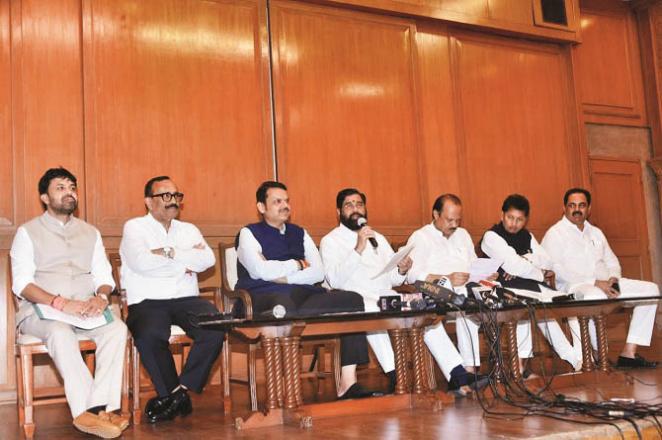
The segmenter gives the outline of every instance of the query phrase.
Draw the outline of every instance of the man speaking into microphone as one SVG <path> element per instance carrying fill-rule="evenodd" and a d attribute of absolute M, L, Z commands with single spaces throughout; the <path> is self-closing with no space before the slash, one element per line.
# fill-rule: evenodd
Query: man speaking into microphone
<path fill-rule="evenodd" d="M 323 238 L 320 243 L 320 252 L 323 260 L 326 280 L 332 288 L 358 292 L 364 298 L 365 311 L 379 311 L 378 302 L 380 296 L 389 296 L 398 295 L 391 288 L 403 283 L 412 264 L 411 257 L 405 256 L 390 272 L 380 273 L 395 254 L 386 238 L 367 225 L 368 214 L 365 194 L 354 188 L 345 188 L 338 193 L 336 199 L 336 210 L 340 224 Z M 465 396 L 471 392 L 475 377 L 468 375 L 462 364 L 462 359 L 447 334 L 442 323 L 426 328 L 424 339 L 432 354 L 449 383 L 449 390 L 459 396 Z M 387 331 L 368 332 L 368 341 L 383 370 L 390 377 L 391 391 L 395 388 L 394 354 Z"/>

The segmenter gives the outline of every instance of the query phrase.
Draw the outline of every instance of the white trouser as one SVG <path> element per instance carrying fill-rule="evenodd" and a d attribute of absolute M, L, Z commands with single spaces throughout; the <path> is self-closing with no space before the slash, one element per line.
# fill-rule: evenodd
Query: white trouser
<path fill-rule="evenodd" d="M 657 308 L 657 303 L 653 304 L 634 306 L 631 319 L 626 342 L 642 346 L 650 346 L 655 320 Z M 622 278 L 618 280 L 621 293 L 619 298 L 633 298 L 651 296 L 660 296 L 659 287 L 654 283 L 645 281 Z M 588 284 L 579 284 L 568 290 L 573 293 L 580 293 L 584 295 L 584 300 L 601 299 L 607 299 L 606 294 L 596 286 Z M 581 357 L 581 350 L 580 327 L 577 318 L 569 318 L 568 322 L 572 331 L 574 348 Z M 592 347 L 597 350 L 597 336 L 595 326 L 592 319 L 589 326 L 589 331 Z"/>
<path fill-rule="evenodd" d="M 572 364 L 575 369 L 579 367 L 582 358 L 580 353 L 578 354 L 565 335 L 557 321 L 553 319 L 546 319 L 542 320 L 538 320 L 537 324 L 542 333 L 553 348 L 556 351 L 560 358 Z M 533 356 L 531 329 L 530 320 L 518 321 L 517 330 L 518 352 L 520 358 L 529 358 Z"/>
<path fill-rule="evenodd" d="M 424 340 L 431 353 L 447 380 L 449 380 L 451 371 L 456 367 L 463 364 L 463 359 L 458 352 L 445 330 L 442 322 L 435 325 L 427 327 L 424 332 Z M 389 372 L 395 370 L 394 353 L 389 336 L 386 331 L 381 331 L 377 332 L 372 332 L 367 335 L 368 342 L 384 372 Z"/>
<path fill-rule="evenodd" d="M 105 406 L 107 412 L 119 409 L 121 405 L 122 377 L 125 359 L 125 347 L 127 336 L 127 329 L 123 321 L 117 317 L 109 324 L 90 330 L 80 329 L 59 321 L 42 320 L 34 313 L 24 320 L 19 327 L 21 333 L 36 337 L 44 341 L 58 371 L 64 382 L 64 389 L 71 413 L 74 418 L 92 407 Z M 95 373 L 93 378 L 80 353 L 77 335 L 82 335 L 94 341 L 96 345 L 95 360 Z"/>
<path fill-rule="evenodd" d="M 477 323 L 470 318 L 458 317 L 456 320 L 456 332 L 458 344 L 458 350 L 462 357 L 464 366 L 467 367 L 475 366 L 476 367 L 480 366 L 479 340 L 478 331 L 481 323 Z"/>
<path fill-rule="evenodd" d="M 456 317 L 456 332 L 459 352 L 463 359 L 463 365 L 466 367 L 480 367 L 479 337 L 478 332 L 481 323 L 470 318 Z M 467 297 L 467 290 L 465 286 L 459 286 L 452 289 L 457 293 Z"/>

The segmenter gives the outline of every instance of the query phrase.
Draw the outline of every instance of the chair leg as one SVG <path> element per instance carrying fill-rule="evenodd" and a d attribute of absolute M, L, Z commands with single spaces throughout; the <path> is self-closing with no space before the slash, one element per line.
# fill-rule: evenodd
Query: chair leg
<path fill-rule="evenodd" d="M 23 378 L 22 376 L 23 368 L 20 354 L 15 357 L 16 370 L 17 390 L 18 416 L 19 416 L 19 425 L 23 426 L 25 422 L 24 401 L 23 382 Z"/>
<path fill-rule="evenodd" d="M 138 350 L 136 346 L 132 343 L 132 354 L 131 358 L 132 374 L 132 381 L 133 383 L 132 388 L 133 408 L 133 412 L 132 416 L 134 425 L 140 424 L 141 418 L 140 395 L 140 358 Z"/>
<path fill-rule="evenodd" d="M 340 339 L 335 337 L 334 341 L 335 341 L 333 353 L 333 357 L 332 366 L 334 375 L 335 383 L 335 388 L 336 392 L 338 394 L 341 381 L 341 368 L 342 370 L 340 355 Z"/>
<path fill-rule="evenodd" d="M 258 410 L 256 378 L 257 349 L 256 344 L 249 344 L 249 347 L 247 355 L 248 371 L 248 376 L 249 388 L 251 411 L 255 412 Z"/>
<path fill-rule="evenodd" d="M 33 413 L 34 408 L 33 403 L 33 392 L 34 388 L 33 367 L 32 357 L 31 353 L 22 352 L 21 354 L 22 372 L 21 370 L 22 376 L 24 408 L 24 420 L 23 427 L 26 438 L 32 438 L 34 434 L 35 428 Z"/>
<path fill-rule="evenodd" d="M 229 415 L 231 412 L 231 391 L 230 387 L 231 365 L 229 353 L 230 353 L 229 338 L 226 333 L 224 344 L 221 355 L 222 356 L 221 363 L 222 361 L 221 368 L 223 387 L 223 402 L 224 414 Z"/>
<path fill-rule="evenodd" d="M 129 338 L 126 343 L 124 359 L 124 363 L 122 383 L 122 387 L 121 410 L 122 414 L 130 414 L 129 403 L 129 386 L 131 374 L 131 370 L 130 363 L 131 355 L 130 351 L 132 344 L 132 340 Z"/>

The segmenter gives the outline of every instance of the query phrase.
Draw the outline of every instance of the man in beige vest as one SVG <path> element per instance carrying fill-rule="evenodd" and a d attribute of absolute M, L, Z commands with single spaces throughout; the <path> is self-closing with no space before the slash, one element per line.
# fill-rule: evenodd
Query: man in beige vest
<path fill-rule="evenodd" d="M 65 394 L 77 429 L 104 438 L 117 438 L 129 424 L 127 417 L 115 413 L 120 407 L 122 378 L 127 330 L 125 325 L 116 315 L 111 322 L 90 330 L 84 330 L 58 320 L 43 320 L 35 312 L 34 304 L 48 305 L 67 314 L 83 318 L 100 316 L 108 306 L 110 294 L 114 287 L 110 265 L 106 257 L 100 234 L 97 229 L 72 215 L 77 206 L 77 193 L 76 178 L 64 168 L 52 168 L 41 177 L 38 186 L 44 213 L 19 227 L 10 250 L 13 281 L 12 291 L 21 299 L 16 318 L 18 331 L 43 339 L 64 383 Z M 90 373 L 79 351 L 78 336 L 84 336 L 96 342 L 96 368 L 94 376 Z"/>

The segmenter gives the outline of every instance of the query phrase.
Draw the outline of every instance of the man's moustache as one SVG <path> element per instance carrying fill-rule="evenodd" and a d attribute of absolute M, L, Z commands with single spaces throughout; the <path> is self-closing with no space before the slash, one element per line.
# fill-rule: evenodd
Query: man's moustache
<path fill-rule="evenodd" d="M 573 217 L 575 215 L 581 215 L 583 214 L 579 211 L 576 211 L 572 213 Z"/>
<path fill-rule="evenodd" d="M 173 208 L 177 208 L 178 210 L 179 206 L 178 204 L 169 204 L 171 205 L 166 205 L 166 209 Z"/>

